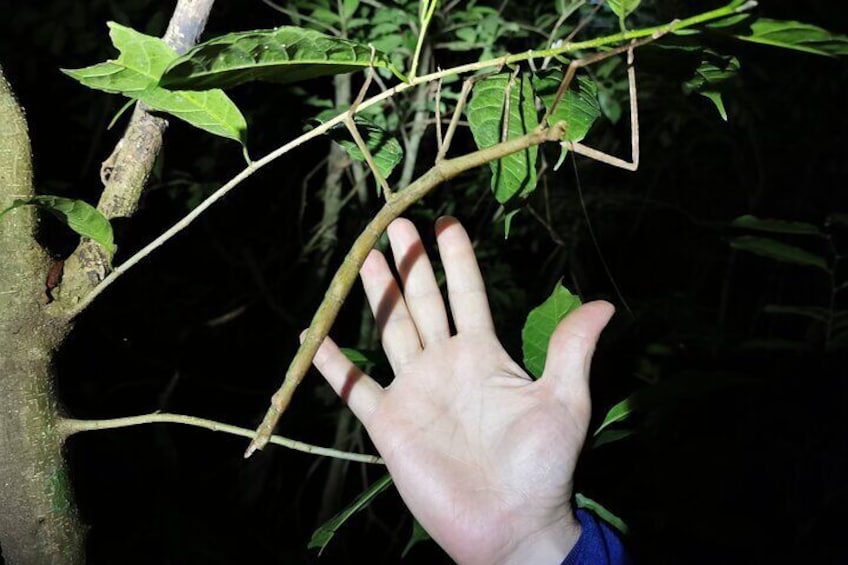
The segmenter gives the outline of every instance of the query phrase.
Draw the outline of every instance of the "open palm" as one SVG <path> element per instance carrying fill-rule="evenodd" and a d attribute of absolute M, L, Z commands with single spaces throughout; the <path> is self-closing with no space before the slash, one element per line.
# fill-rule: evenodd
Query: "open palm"
<path fill-rule="evenodd" d="M 482 279 L 469 238 L 457 220 L 443 217 L 437 224 L 437 240 L 447 279 L 448 293 L 456 334 L 451 336 L 446 309 L 431 266 L 413 224 L 398 219 L 387 229 L 403 289 L 402 293 L 382 253 L 372 250 L 361 271 L 364 287 L 382 335 L 383 345 L 396 379 L 385 389 L 353 366 L 330 339 L 325 341 L 315 358 L 315 365 L 360 419 L 383 457 L 404 501 L 428 533 L 459 563 L 560 563 L 576 541 L 580 530 L 570 505 L 573 473 L 587 430 L 590 413 L 588 370 L 596 339 L 612 314 L 612 306 L 603 302 L 588 303 L 562 322 L 552 336 L 544 376 L 535 382 L 507 354 L 496 337 Z"/>

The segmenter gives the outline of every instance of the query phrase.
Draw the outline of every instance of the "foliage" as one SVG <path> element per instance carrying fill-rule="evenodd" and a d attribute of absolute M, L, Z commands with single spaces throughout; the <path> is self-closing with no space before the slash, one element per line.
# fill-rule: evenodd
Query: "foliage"
<path fill-rule="evenodd" d="M 51 213 L 80 236 L 89 238 L 100 244 L 112 255 L 115 251 L 115 247 L 112 227 L 108 219 L 95 208 L 85 201 L 55 196 L 36 196 L 25 200 L 21 199 L 14 201 L 12 205 L 0 212 L 0 218 L 16 208 L 23 206 L 35 206 Z"/>
<path fill-rule="evenodd" d="M 87 86 L 128 97 L 222 137 L 246 143 L 247 122 L 235 104 L 242 106 L 252 125 L 250 142 L 265 147 L 284 100 L 298 101 L 284 110 L 298 119 L 285 135 L 315 118 L 323 124 L 346 111 L 329 92 L 328 77 L 374 67 L 378 80 L 406 86 L 404 80 L 443 68 L 547 48 L 566 37 L 594 12 L 585 2 L 556 2 L 556 8 L 507 4 L 503 11 L 481 2 L 427 4 L 432 10 L 420 52 L 420 72 L 413 73 L 412 58 L 420 46 L 422 15 L 416 2 L 371 3 L 354 1 L 300 0 L 279 6 L 286 25 L 274 30 L 223 33 L 179 58 L 154 37 L 114 23 L 109 28 L 119 58 L 66 73 Z M 636 320 L 628 327 L 645 347 L 616 361 L 620 373 L 645 377 L 649 384 L 636 387 L 618 382 L 596 406 L 600 414 L 594 446 L 606 445 L 604 452 L 623 453 L 659 432 L 651 425 L 674 405 L 687 406 L 744 381 L 737 374 L 722 380 L 718 369 L 679 379 L 684 362 L 706 365 L 707 352 L 751 350 L 779 345 L 846 347 L 848 318 L 839 303 L 845 284 L 838 262 L 839 218 L 801 222 L 788 214 L 782 219 L 743 216 L 708 234 L 713 241 L 724 235 L 730 249 L 801 278 L 819 277 L 826 289 L 804 301 L 765 300 L 757 309 L 767 320 L 792 319 L 792 337 L 783 342 L 772 332 L 755 338 L 736 334 L 709 342 L 712 312 L 694 311 L 695 291 L 683 298 L 671 291 L 652 302 L 637 299 Z M 437 213 L 458 213 L 481 218 L 476 234 L 496 316 L 518 326 L 532 303 L 556 283 L 554 295 L 528 318 L 524 333 L 525 365 L 536 376 L 542 370 L 548 333 L 577 300 L 557 283 L 570 270 L 568 286 L 605 279 L 585 254 L 589 239 L 580 226 L 583 215 L 575 198 L 559 189 L 567 180 L 553 174 L 547 150 L 531 148 L 491 164 L 488 171 L 462 176 L 409 214 L 427 223 Z M 647 72 L 640 98 L 645 105 L 669 104 L 644 137 L 685 164 L 708 158 L 697 144 L 706 130 L 719 140 L 725 127 L 737 127 L 746 102 L 733 91 L 746 76 L 747 59 L 729 39 L 828 56 L 845 55 L 846 38 L 811 25 L 742 14 L 692 28 L 693 35 L 660 38 L 683 73 Z M 583 70 L 554 108 L 564 61 L 614 45 L 610 42 L 585 45 L 580 51 L 527 61 L 515 61 L 494 74 L 477 73 L 466 111 L 471 134 L 461 131 L 451 152 L 457 154 L 499 143 L 534 129 L 547 114 L 550 122 L 565 121 L 567 141 L 587 141 L 615 153 L 624 136 L 614 125 L 628 94 L 622 56 Z M 301 243 L 302 223 L 315 223 L 316 190 L 303 179 L 304 201 L 290 195 L 258 206 L 255 199 L 244 226 L 209 235 L 214 260 L 249 273 L 241 278 L 255 281 L 244 304 L 268 304 L 286 324 L 301 324 L 327 280 L 316 280 L 302 268 L 311 257 L 272 248 Z M 437 106 L 445 123 L 461 99 L 458 75 L 443 75 L 436 100 L 436 81 L 415 84 L 391 101 L 357 110 L 356 122 L 384 178 L 407 159 L 433 160 L 433 125 L 426 128 L 428 139 L 416 150 L 413 123 L 417 112 L 432 121 Z M 586 203 L 598 232 L 608 234 L 601 251 L 627 246 L 629 235 L 617 226 L 636 216 L 656 219 L 653 195 L 634 205 L 629 194 L 609 188 L 622 180 L 603 181 L 595 168 L 580 163 L 581 174 L 589 179 Z M 209 143 L 212 165 L 198 157 L 184 164 L 190 180 L 178 176 L 170 160 L 154 176 L 154 186 L 185 197 L 188 183 L 202 195 L 210 193 L 210 179 L 224 178 L 227 151 Z M 615 36 L 626 22 L 632 31 L 662 24 L 652 2 L 610 2 L 581 34 L 595 40 Z M 345 164 L 343 184 L 348 191 L 337 239 L 349 242 L 375 207 L 376 191 L 357 192 L 363 182 L 354 165 Z M 634 503 L 611 481 L 587 478 L 604 504 L 632 522 Z M 247 238 L 251 223 L 284 231 L 261 239 L 263 253 L 232 251 L 222 234 Z M 362 355 L 357 360 L 387 370 L 374 354 L 370 330 L 347 320 L 344 332 Z M 386 479 L 334 519 L 313 542 L 323 547 L 346 519 L 369 504 L 390 481 Z M 668 93 L 677 89 L 706 96 L 728 124 L 709 125 L 716 116 L 700 116 Z M 291 308 L 273 289 L 294 274 L 303 279 L 301 304 Z M 515 243 L 501 243 L 494 226 L 520 207 L 528 212 L 508 229 Z M 364 153 L 337 124 L 326 132 L 341 142 L 351 159 L 362 161 Z M 629 252 L 644 273 L 661 244 L 654 242 Z M 337 418 L 338 408 L 317 391 L 322 422 Z M 283 186 L 308 176 L 294 162 L 277 184 Z M 526 275 L 506 266 L 525 253 L 534 259 Z M 111 225 L 108 237 L 79 232 L 111 248 Z M 283 210 L 295 210 L 285 221 L 264 219 Z M 662 206 L 677 207 L 677 198 L 664 192 Z M 212 302 L 229 307 L 236 299 L 219 295 Z M 675 276 L 665 271 L 653 281 L 662 286 Z M 66 209 L 83 210 L 82 199 L 63 203 Z M 580 496 L 577 501 L 599 512 L 603 507 Z M 596 281 L 587 294 L 608 294 Z M 493 198 L 481 194 L 478 186 L 489 183 Z M 659 81 L 670 77 L 674 87 L 663 91 Z M 325 157 L 318 148 L 307 157 L 317 162 Z M 739 283 L 766 286 L 767 277 Z M 352 74 L 353 94 L 363 77 Z M 662 237 L 676 240 L 673 224 Z M 213 88 L 238 86 L 230 95 Z M 670 49 L 682 37 L 687 48 Z M 626 458 L 618 466 L 629 469 L 634 463 Z M 308 39 L 295 49 L 295 37 Z M 645 48 L 646 68 L 653 52 Z M 338 262 L 344 248 L 333 249 Z M 688 248 L 680 255 L 699 256 Z M 208 279 L 229 278 L 217 272 Z M 529 330 L 532 352 L 526 354 Z M 521 341 L 512 336 L 513 351 Z"/>
<path fill-rule="evenodd" d="M 89 87 L 112 93 L 119 93 L 144 103 L 152 108 L 172 115 L 208 132 L 237 141 L 245 145 L 247 124 L 241 113 L 223 91 L 215 89 L 198 92 L 167 90 L 159 85 L 167 66 L 178 59 L 177 53 L 158 38 L 148 36 L 113 22 L 108 23 L 114 46 L 121 52 L 119 59 L 76 70 L 63 70 L 68 75 Z"/>

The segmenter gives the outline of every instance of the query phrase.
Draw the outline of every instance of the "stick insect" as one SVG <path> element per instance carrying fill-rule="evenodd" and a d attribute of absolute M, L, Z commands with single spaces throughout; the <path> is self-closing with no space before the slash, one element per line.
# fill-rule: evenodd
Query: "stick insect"
<path fill-rule="evenodd" d="M 402 191 L 393 191 L 377 169 L 374 158 L 357 130 L 353 117 L 358 105 L 371 85 L 374 71 L 373 66 L 368 69 L 366 79 L 355 101 L 343 121 L 366 160 L 383 192 L 385 203 L 356 240 L 336 273 L 303 338 L 300 347 L 287 370 L 284 382 L 271 398 L 271 404 L 245 453 L 246 458 L 267 444 L 281 415 L 290 402 L 295 390 L 309 369 L 315 354 L 329 331 L 358 274 L 366 257 L 390 222 L 443 182 L 471 169 L 545 142 L 559 142 L 563 148 L 607 164 L 635 172 L 639 164 L 638 108 L 636 98 L 634 50 L 639 47 L 658 38 L 672 28 L 673 23 L 643 39 L 603 52 L 573 60 L 567 66 L 553 103 L 546 113 L 539 127 L 528 133 L 460 157 L 446 158 L 468 96 L 473 89 L 475 78 L 465 81 L 446 133 L 442 136 L 440 120 L 436 120 L 437 128 L 438 153 L 433 167 Z M 548 123 L 551 115 L 566 93 L 579 69 L 627 52 L 631 124 L 631 160 L 627 161 L 582 144 L 565 140 L 568 123 Z"/>

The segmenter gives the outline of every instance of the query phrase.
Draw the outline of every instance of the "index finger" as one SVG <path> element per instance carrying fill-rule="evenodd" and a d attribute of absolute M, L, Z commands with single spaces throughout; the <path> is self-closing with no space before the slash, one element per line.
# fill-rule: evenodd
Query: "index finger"
<path fill-rule="evenodd" d="M 494 328 L 484 283 L 471 242 L 465 230 L 454 217 L 442 217 L 436 222 L 437 241 L 447 280 L 448 296 L 455 325 L 458 332 L 493 332 Z"/>

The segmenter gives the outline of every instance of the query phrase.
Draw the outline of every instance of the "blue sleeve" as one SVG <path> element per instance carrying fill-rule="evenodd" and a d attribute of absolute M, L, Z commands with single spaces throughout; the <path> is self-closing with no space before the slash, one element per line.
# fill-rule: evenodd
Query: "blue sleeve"
<path fill-rule="evenodd" d="M 581 534 L 576 544 L 561 565 L 631 565 L 631 561 L 625 552 L 622 544 L 616 533 L 611 527 L 588 512 L 583 510 L 577 510 L 577 516 L 582 528 Z"/>

